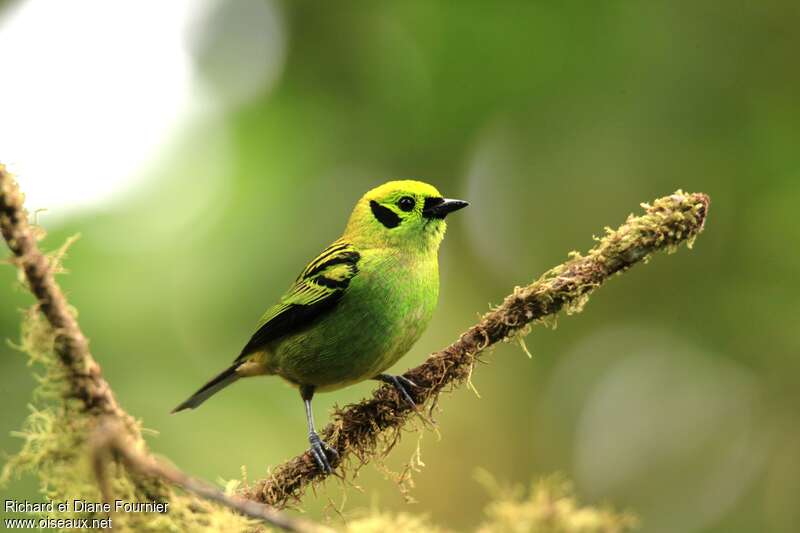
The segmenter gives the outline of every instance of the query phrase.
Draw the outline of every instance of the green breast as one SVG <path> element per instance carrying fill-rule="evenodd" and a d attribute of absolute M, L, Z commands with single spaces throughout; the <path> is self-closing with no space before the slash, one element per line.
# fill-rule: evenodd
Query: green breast
<path fill-rule="evenodd" d="M 316 386 L 319 391 L 334 390 L 372 377 L 384 371 L 410 350 L 428 325 L 438 300 L 438 261 L 435 253 L 425 258 L 406 256 L 384 250 L 367 250 L 362 253 L 358 266 L 358 273 L 352 280 L 346 292 L 336 306 L 304 329 L 275 341 L 270 347 L 270 362 L 276 373 L 297 384 Z"/>

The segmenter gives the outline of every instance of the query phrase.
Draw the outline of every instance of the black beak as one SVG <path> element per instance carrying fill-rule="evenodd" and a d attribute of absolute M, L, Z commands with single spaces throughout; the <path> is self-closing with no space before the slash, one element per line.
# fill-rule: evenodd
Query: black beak
<path fill-rule="evenodd" d="M 468 206 L 470 204 L 465 201 L 455 199 L 435 198 L 426 198 L 422 213 L 425 218 L 432 218 L 443 219 L 450 213 Z"/>

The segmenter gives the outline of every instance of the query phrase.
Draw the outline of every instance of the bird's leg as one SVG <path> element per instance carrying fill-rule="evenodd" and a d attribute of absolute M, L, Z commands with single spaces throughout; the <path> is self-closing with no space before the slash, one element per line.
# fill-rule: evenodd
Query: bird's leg
<path fill-rule="evenodd" d="M 417 388 L 418 387 L 415 383 L 401 375 L 396 376 L 387 374 L 379 374 L 373 379 L 393 385 L 406 402 L 414 409 L 416 410 L 417 407 L 408 390 L 409 387 Z"/>
<path fill-rule="evenodd" d="M 337 451 L 322 440 L 315 430 L 311 401 L 314 393 L 314 386 L 301 386 L 300 390 L 305 406 L 309 435 L 310 451 L 321 471 L 327 474 L 333 473 L 333 470 L 328 459 L 327 453 L 329 453 L 337 460 L 339 456 Z"/>

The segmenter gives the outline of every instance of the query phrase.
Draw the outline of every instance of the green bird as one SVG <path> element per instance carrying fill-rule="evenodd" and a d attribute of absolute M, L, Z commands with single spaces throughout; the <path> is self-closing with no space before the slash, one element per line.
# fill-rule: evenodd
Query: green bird
<path fill-rule="evenodd" d="M 315 392 L 333 391 L 371 378 L 392 384 L 406 401 L 413 402 L 407 388 L 416 386 L 404 377 L 383 373 L 408 352 L 427 327 L 436 305 L 439 291 L 438 251 L 446 229 L 445 216 L 468 205 L 465 201 L 444 198 L 434 186 L 418 181 L 405 180 L 388 182 L 367 192 L 357 203 L 341 236 L 309 263 L 277 304 L 268 309 L 259 322 L 254 333 L 232 365 L 208 382 L 187 400 L 174 409 L 172 413 L 198 406 L 211 396 L 241 378 L 262 375 L 277 375 L 298 387 L 305 406 L 311 454 L 322 471 L 332 472 L 328 454 L 337 457 L 337 452 L 320 438 L 315 430 L 311 401 Z"/>

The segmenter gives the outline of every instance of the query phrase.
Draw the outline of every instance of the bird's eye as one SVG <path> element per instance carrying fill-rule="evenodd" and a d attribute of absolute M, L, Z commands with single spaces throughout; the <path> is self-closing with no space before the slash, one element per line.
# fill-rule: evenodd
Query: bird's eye
<path fill-rule="evenodd" d="M 410 211 L 414 208 L 415 204 L 415 200 L 408 196 L 404 196 L 397 201 L 397 206 L 402 210 L 406 212 Z"/>

